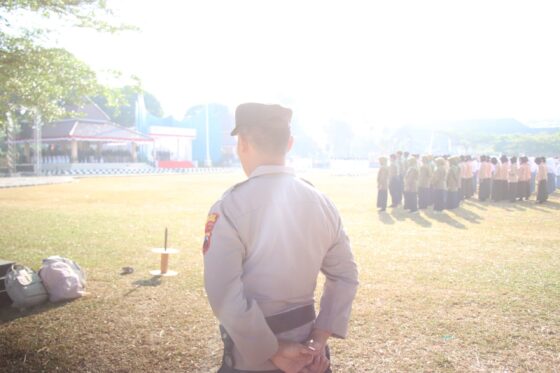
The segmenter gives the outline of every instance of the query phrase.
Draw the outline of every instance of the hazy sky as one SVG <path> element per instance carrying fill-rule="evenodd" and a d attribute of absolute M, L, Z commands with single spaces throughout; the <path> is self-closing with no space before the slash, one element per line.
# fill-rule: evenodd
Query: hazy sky
<path fill-rule="evenodd" d="M 346 119 L 364 127 L 373 125 L 441 120 L 508 117 L 524 120 L 560 119 L 560 1 L 397 1 L 257 1 L 109 0 L 122 20 L 140 26 L 140 32 L 117 35 L 100 35 L 90 31 L 63 33 L 61 43 L 96 69 L 115 68 L 140 77 L 146 89 L 159 97 L 166 113 L 181 117 L 188 107 L 208 101 L 223 102 L 232 106 L 243 101 L 279 102 L 294 108 L 299 118 L 318 126 L 333 118 Z"/>

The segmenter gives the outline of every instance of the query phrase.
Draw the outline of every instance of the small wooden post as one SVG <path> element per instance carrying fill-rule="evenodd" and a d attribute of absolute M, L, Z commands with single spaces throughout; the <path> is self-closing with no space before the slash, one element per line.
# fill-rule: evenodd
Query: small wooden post
<path fill-rule="evenodd" d="M 178 253 L 178 249 L 167 248 L 168 240 L 168 231 L 167 226 L 165 230 L 164 243 L 164 248 L 156 248 L 152 249 L 152 252 L 159 253 L 161 257 L 160 260 L 160 270 L 151 270 L 150 273 L 155 276 L 177 276 L 178 272 L 169 270 L 169 258 L 170 254 Z"/>

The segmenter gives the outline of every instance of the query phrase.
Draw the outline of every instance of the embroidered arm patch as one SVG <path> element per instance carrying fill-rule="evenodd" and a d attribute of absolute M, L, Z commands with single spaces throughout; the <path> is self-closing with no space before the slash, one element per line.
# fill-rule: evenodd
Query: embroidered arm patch
<path fill-rule="evenodd" d="M 203 254 L 206 254 L 210 247 L 212 232 L 217 221 L 219 217 L 219 214 L 215 213 L 213 213 L 208 215 L 207 221 L 205 227 L 205 235 L 203 245 Z"/>

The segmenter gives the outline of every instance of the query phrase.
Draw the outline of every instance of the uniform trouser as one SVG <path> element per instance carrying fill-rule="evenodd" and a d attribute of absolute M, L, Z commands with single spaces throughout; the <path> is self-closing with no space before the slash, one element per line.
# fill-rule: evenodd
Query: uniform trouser
<path fill-rule="evenodd" d="M 522 181 L 518 182 L 518 197 L 522 199 L 529 199 L 531 193 L 530 188 L 530 181 L 528 180 L 524 180 L 526 181 Z"/>
<path fill-rule="evenodd" d="M 494 201 L 498 201 L 499 182 L 498 180 L 494 180 L 494 178 L 491 182 L 491 199 Z"/>
<path fill-rule="evenodd" d="M 516 182 L 509 182 L 508 185 L 508 196 L 510 201 L 513 202 L 518 198 L 518 183 Z"/>
<path fill-rule="evenodd" d="M 416 211 L 418 209 L 417 200 L 417 193 L 415 192 L 405 191 L 404 196 L 405 199 L 404 208 L 412 211 Z"/>
<path fill-rule="evenodd" d="M 445 207 L 446 194 L 446 190 L 442 189 L 435 189 L 434 202 L 434 210 L 437 211 L 442 211 Z"/>
<path fill-rule="evenodd" d="M 400 182 L 397 176 L 390 179 L 389 187 L 389 191 L 391 195 L 391 202 L 392 202 L 391 206 L 397 206 L 401 201 L 402 196 L 401 198 Z"/>
<path fill-rule="evenodd" d="M 506 201 L 510 199 L 510 192 L 509 183 L 507 180 L 503 180 L 501 181 L 502 187 L 502 196 L 501 200 Z"/>
<path fill-rule="evenodd" d="M 434 189 L 431 187 L 430 187 L 427 195 L 428 199 L 428 206 L 433 205 L 434 201 Z"/>
<path fill-rule="evenodd" d="M 537 201 L 539 202 L 543 202 L 547 200 L 548 198 L 548 187 L 547 182 L 546 180 L 542 180 L 538 182 L 537 187 Z"/>
<path fill-rule="evenodd" d="M 555 191 L 556 187 L 556 180 L 555 174 L 551 173 L 548 173 L 547 176 L 547 180 L 548 194 L 552 194 Z"/>
<path fill-rule="evenodd" d="M 386 209 L 387 206 L 388 192 L 386 189 L 380 189 L 378 190 L 377 199 L 377 207 L 383 209 L 383 210 Z"/>
<path fill-rule="evenodd" d="M 398 183 L 399 187 L 398 188 L 399 192 L 398 199 L 399 197 L 398 204 L 399 204 L 403 203 L 404 191 L 404 178 L 403 176 L 399 176 L 398 180 L 399 184 Z"/>
<path fill-rule="evenodd" d="M 493 186 L 495 189 L 495 198 L 492 198 L 496 201 L 502 201 L 507 199 L 508 197 L 508 182 L 505 180 L 495 180 Z"/>
<path fill-rule="evenodd" d="M 454 209 L 458 207 L 459 205 L 459 192 L 457 191 L 452 191 L 448 190 L 447 192 L 446 205 L 446 209 Z"/>
<path fill-rule="evenodd" d="M 472 178 L 464 178 L 466 179 L 462 179 L 462 184 L 463 198 L 466 199 L 470 198 L 474 195 L 473 190 L 473 182 Z"/>
<path fill-rule="evenodd" d="M 430 196 L 431 192 L 430 188 L 422 187 L 421 186 L 418 190 L 418 206 L 420 209 L 424 209 L 428 207 L 430 204 Z"/>
<path fill-rule="evenodd" d="M 480 201 L 484 201 L 489 198 L 490 194 L 491 183 L 490 179 L 486 178 L 484 179 L 480 179 L 480 182 L 478 196 Z"/>

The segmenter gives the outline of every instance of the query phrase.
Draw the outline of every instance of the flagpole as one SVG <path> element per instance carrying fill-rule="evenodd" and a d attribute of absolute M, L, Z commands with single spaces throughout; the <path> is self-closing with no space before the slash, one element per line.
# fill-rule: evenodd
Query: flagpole
<path fill-rule="evenodd" d="M 210 157 L 210 153 L 209 144 L 210 144 L 209 137 L 209 107 L 208 103 L 206 103 L 205 108 L 205 115 L 206 143 L 206 157 L 205 162 L 204 162 L 206 167 L 211 167 L 212 165 L 212 161 Z"/>

